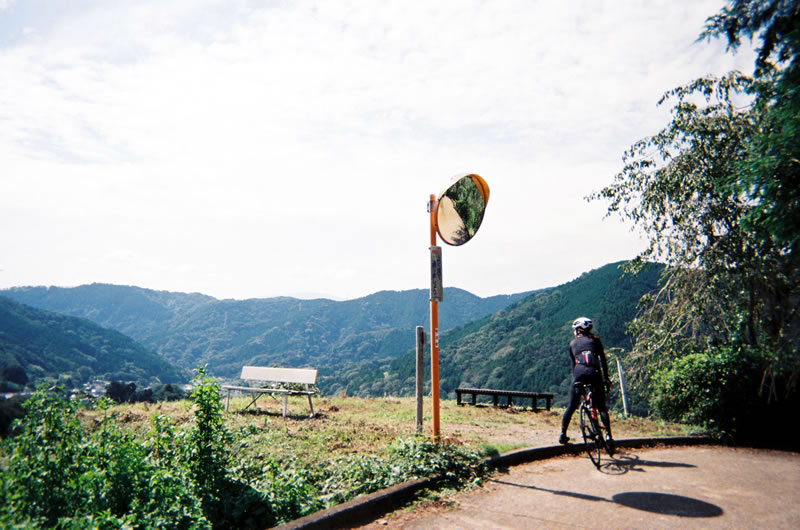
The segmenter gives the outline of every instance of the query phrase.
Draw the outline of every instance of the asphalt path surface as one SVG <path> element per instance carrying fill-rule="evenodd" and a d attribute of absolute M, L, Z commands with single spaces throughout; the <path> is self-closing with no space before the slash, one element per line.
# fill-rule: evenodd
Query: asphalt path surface
<path fill-rule="evenodd" d="M 368 524 L 364 528 L 486 529 L 555 528 L 800 528 L 800 453 L 708 446 L 620 450 L 613 459 L 606 457 L 599 471 L 585 456 L 566 456 L 524 464 L 494 473 L 481 488 L 455 494 L 437 503 L 390 515 Z"/>

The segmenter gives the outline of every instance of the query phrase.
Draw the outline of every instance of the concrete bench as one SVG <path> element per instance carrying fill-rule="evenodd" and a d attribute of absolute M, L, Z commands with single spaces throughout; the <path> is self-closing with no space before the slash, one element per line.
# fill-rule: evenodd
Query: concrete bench
<path fill-rule="evenodd" d="M 546 404 L 546 410 L 550 411 L 552 400 L 555 394 L 549 393 L 519 391 L 490 389 L 468 388 L 456 388 L 457 400 L 457 405 L 463 405 L 462 398 L 462 394 L 467 394 L 472 396 L 472 405 L 476 405 L 476 396 L 481 395 L 493 396 L 493 406 L 498 407 L 499 396 L 507 398 L 507 406 L 512 407 L 514 398 L 532 399 L 532 409 L 537 411 L 537 399 L 544 399 Z"/>
<path fill-rule="evenodd" d="M 283 417 L 286 417 L 288 410 L 288 396 L 293 395 L 307 395 L 310 411 L 310 418 L 315 414 L 311 396 L 317 392 L 310 387 L 316 384 L 317 370 L 311 369 L 265 367 L 251 366 L 243 366 L 240 379 L 250 382 L 256 382 L 262 386 L 248 386 L 222 385 L 221 389 L 227 391 L 226 410 L 229 410 L 231 392 L 236 390 L 250 395 L 251 401 L 241 410 L 245 410 L 251 406 L 257 409 L 256 400 L 264 394 L 269 394 L 274 398 L 276 394 L 283 395 Z M 275 386 L 279 384 L 293 384 L 304 385 L 304 390 L 293 389 Z"/>

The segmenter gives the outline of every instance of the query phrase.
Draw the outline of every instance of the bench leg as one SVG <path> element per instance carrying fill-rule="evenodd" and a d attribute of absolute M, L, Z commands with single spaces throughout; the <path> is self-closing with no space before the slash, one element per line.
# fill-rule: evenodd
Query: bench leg
<path fill-rule="evenodd" d="M 457 405 L 461 406 L 462 405 L 461 392 L 458 392 L 457 390 Z"/>
<path fill-rule="evenodd" d="M 251 402 L 241 410 L 245 410 L 248 408 L 252 405 L 254 406 L 254 410 L 255 409 L 259 408 L 255 404 L 257 400 L 261 395 L 260 393 L 252 392 L 251 393 Z"/>
<path fill-rule="evenodd" d="M 226 411 L 226 413 L 229 409 L 230 400 L 231 390 L 229 390 L 231 389 L 227 390 L 227 396 L 225 409 Z"/>
<path fill-rule="evenodd" d="M 498 397 L 495 393 L 495 395 L 493 395 L 493 406 L 496 407 L 498 406 Z"/>
<path fill-rule="evenodd" d="M 508 408 L 511 409 L 513 408 L 512 396 L 509 395 L 508 398 Z"/>
<path fill-rule="evenodd" d="M 551 409 L 551 398 L 546 398 L 546 407 L 549 412 Z"/>
<path fill-rule="evenodd" d="M 475 406 L 476 404 L 476 394 L 474 393 L 471 394 L 472 400 L 472 405 Z"/>
<path fill-rule="evenodd" d="M 283 417 L 285 418 L 287 414 L 288 408 L 288 394 L 284 394 L 283 411 Z"/>
<path fill-rule="evenodd" d="M 312 399 L 311 395 L 308 395 L 309 406 L 310 408 L 311 413 L 310 417 L 313 418 L 315 414 L 314 411 L 313 406 Z"/>

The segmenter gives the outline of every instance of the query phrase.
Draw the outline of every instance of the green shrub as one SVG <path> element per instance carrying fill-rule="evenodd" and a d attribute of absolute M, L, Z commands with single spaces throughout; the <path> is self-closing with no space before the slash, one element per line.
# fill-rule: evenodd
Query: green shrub
<path fill-rule="evenodd" d="M 266 459 L 258 465 L 248 467 L 242 466 L 235 468 L 235 473 L 239 476 L 249 480 L 253 487 L 262 492 L 273 513 L 273 523 L 281 523 L 290 521 L 317 511 L 327 506 L 320 497 L 318 480 L 320 476 L 320 470 L 311 470 L 298 464 L 292 456 L 286 462 L 280 463 L 271 458 Z"/>
<path fill-rule="evenodd" d="M 435 443 L 420 437 L 398 439 L 381 455 L 350 455 L 331 460 L 327 465 L 311 468 L 292 457 L 284 458 L 279 462 L 271 458 L 234 466 L 230 473 L 263 493 L 271 509 L 274 524 L 284 523 L 323 509 L 407 480 L 434 475 L 443 477 L 445 486 L 456 487 L 478 482 L 488 469 L 479 454 L 455 445 Z M 247 432 L 242 431 L 241 436 L 248 436 Z"/>
<path fill-rule="evenodd" d="M 55 524 L 59 518 L 73 515 L 72 508 L 82 503 L 82 492 L 78 491 L 82 476 L 86 471 L 86 449 L 73 404 L 51 395 L 40 388 L 23 406 L 26 414 L 20 435 L 13 439 L 14 443 L 9 453 L 6 483 L 7 506 L 12 516 L 17 520 L 40 521 L 49 525 Z"/>
<path fill-rule="evenodd" d="M 194 388 L 191 396 L 194 403 L 194 425 L 189 434 L 188 453 L 184 456 L 205 513 L 210 515 L 212 520 L 220 519 L 222 504 L 225 500 L 221 494 L 224 488 L 229 457 L 228 444 L 230 438 L 226 429 L 222 411 L 218 383 L 206 375 L 204 369 L 200 368 L 193 382 Z"/>
<path fill-rule="evenodd" d="M 183 457 L 204 512 L 215 528 L 262 528 L 273 524 L 274 516 L 266 495 L 250 486 L 247 481 L 239 480 L 230 473 L 231 455 L 229 448 L 232 438 L 225 425 L 219 385 L 214 379 L 206 375 L 204 368 L 199 368 L 193 381 L 194 387 L 191 397 L 194 403 L 194 424 L 188 434 L 187 449 Z"/>
<path fill-rule="evenodd" d="M 651 403 L 659 415 L 666 420 L 683 422 L 704 427 L 713 433 L 729 435 L 738 440 L 750 440 L 760 437 L 764 439 L 769 438 L 769 433 L 759 432 L 763 427 L 761 419 L 781 405 L 768 403 L 761 386 L 769 359 L 767 353 L 747 348 L 724 347 L 691 354 L 675 360 L 668 368 L 658 371 L 654 376 Z M 779 426 L 775 425 L 767 429 L 773 429 Z"/>
<path fill-rule="evenodd" d="M 486 474 L 487 468 L 482 458 L 478 453 L 453 444 L 437 444 L 424 437 L 416 437 L 408 439 L 399 439 L 392 445 L 388 461 L 393 462 L 396 470 L 404 480 L 425 476 L 436 475 L 441 476 L 447 485 L 456 486 L 479 482 L 482 476 Z"/>
<path fill-rule="evenodd" d="M 311 468 L 290 457 L 279 462 L 270 458 L 233 462 L 231 448 L 233 438 L 226 428 L 217 383 L 199 370 L 192 395 L 194 420 L 189 429 L 179 428 L 172 419 L 157 413 L 150 418 L 150 431 L 138 436 L 118 424 L 108 398 L 96 404 L 102 415 L 88 428 L 83 428 L 78 419 L 78 405 L 60 395 L 40 388 L 25 405 L 27 415 L 19 422 L 18 435 L 3 442 L 0 473 L 5 486 L 0 491 L 0 528 L 54 526 L 67 528 L 262 528 L 272 526 L 413 478 L 435 475 L 443 477 L 446 485 L 456 486 L 478 481 L 486 470 L 480 455 L 454 445 L 438 444 L 422 438 L 397 440 L 380 455 L 351 455 L 333 460 L 326 466 Z M 236 434 L 244 445 L 247 437 L 260 432 L 252 426 Z"/>
<path fill-rule="evenodd" d="M 90 433 L 82 429 L 76 415 L 76 405 L 40 388 L 25 404 L 26 415 L 21 424 L 20 434 L 7 442 L 7 467 L 3 472 L 4 486 L 0 520 L 3 526 L 60 526 L 66 528 L 118 528 L 122 527 L 153 528 L 194 528 L 208 526 L 190 484 L 179 468 L 159 466 L 163 462 L 124 429 L 119 428 L 113 416 L 106 414 L 96 431 Z M 107 411 L 107 402 L 99 405 Z"/>

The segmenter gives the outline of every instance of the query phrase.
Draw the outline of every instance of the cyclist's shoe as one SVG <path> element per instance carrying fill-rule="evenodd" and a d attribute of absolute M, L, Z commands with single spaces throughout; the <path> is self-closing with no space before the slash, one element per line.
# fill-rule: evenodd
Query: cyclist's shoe
<path fill-rule="evenodd" d="M 566 444 L 569 442 L 569 438 L 565 433 L 561 433 L 559 440 L 559 443 L 562 444 Z"/>
<path fill-rule="evenodd" d="M 608 448 L 608 453 L 613 456 L 615 452 L 615 444 L 613 439 L 610 434 L 607 434 L 605 439 L 607 448 Z"/>

